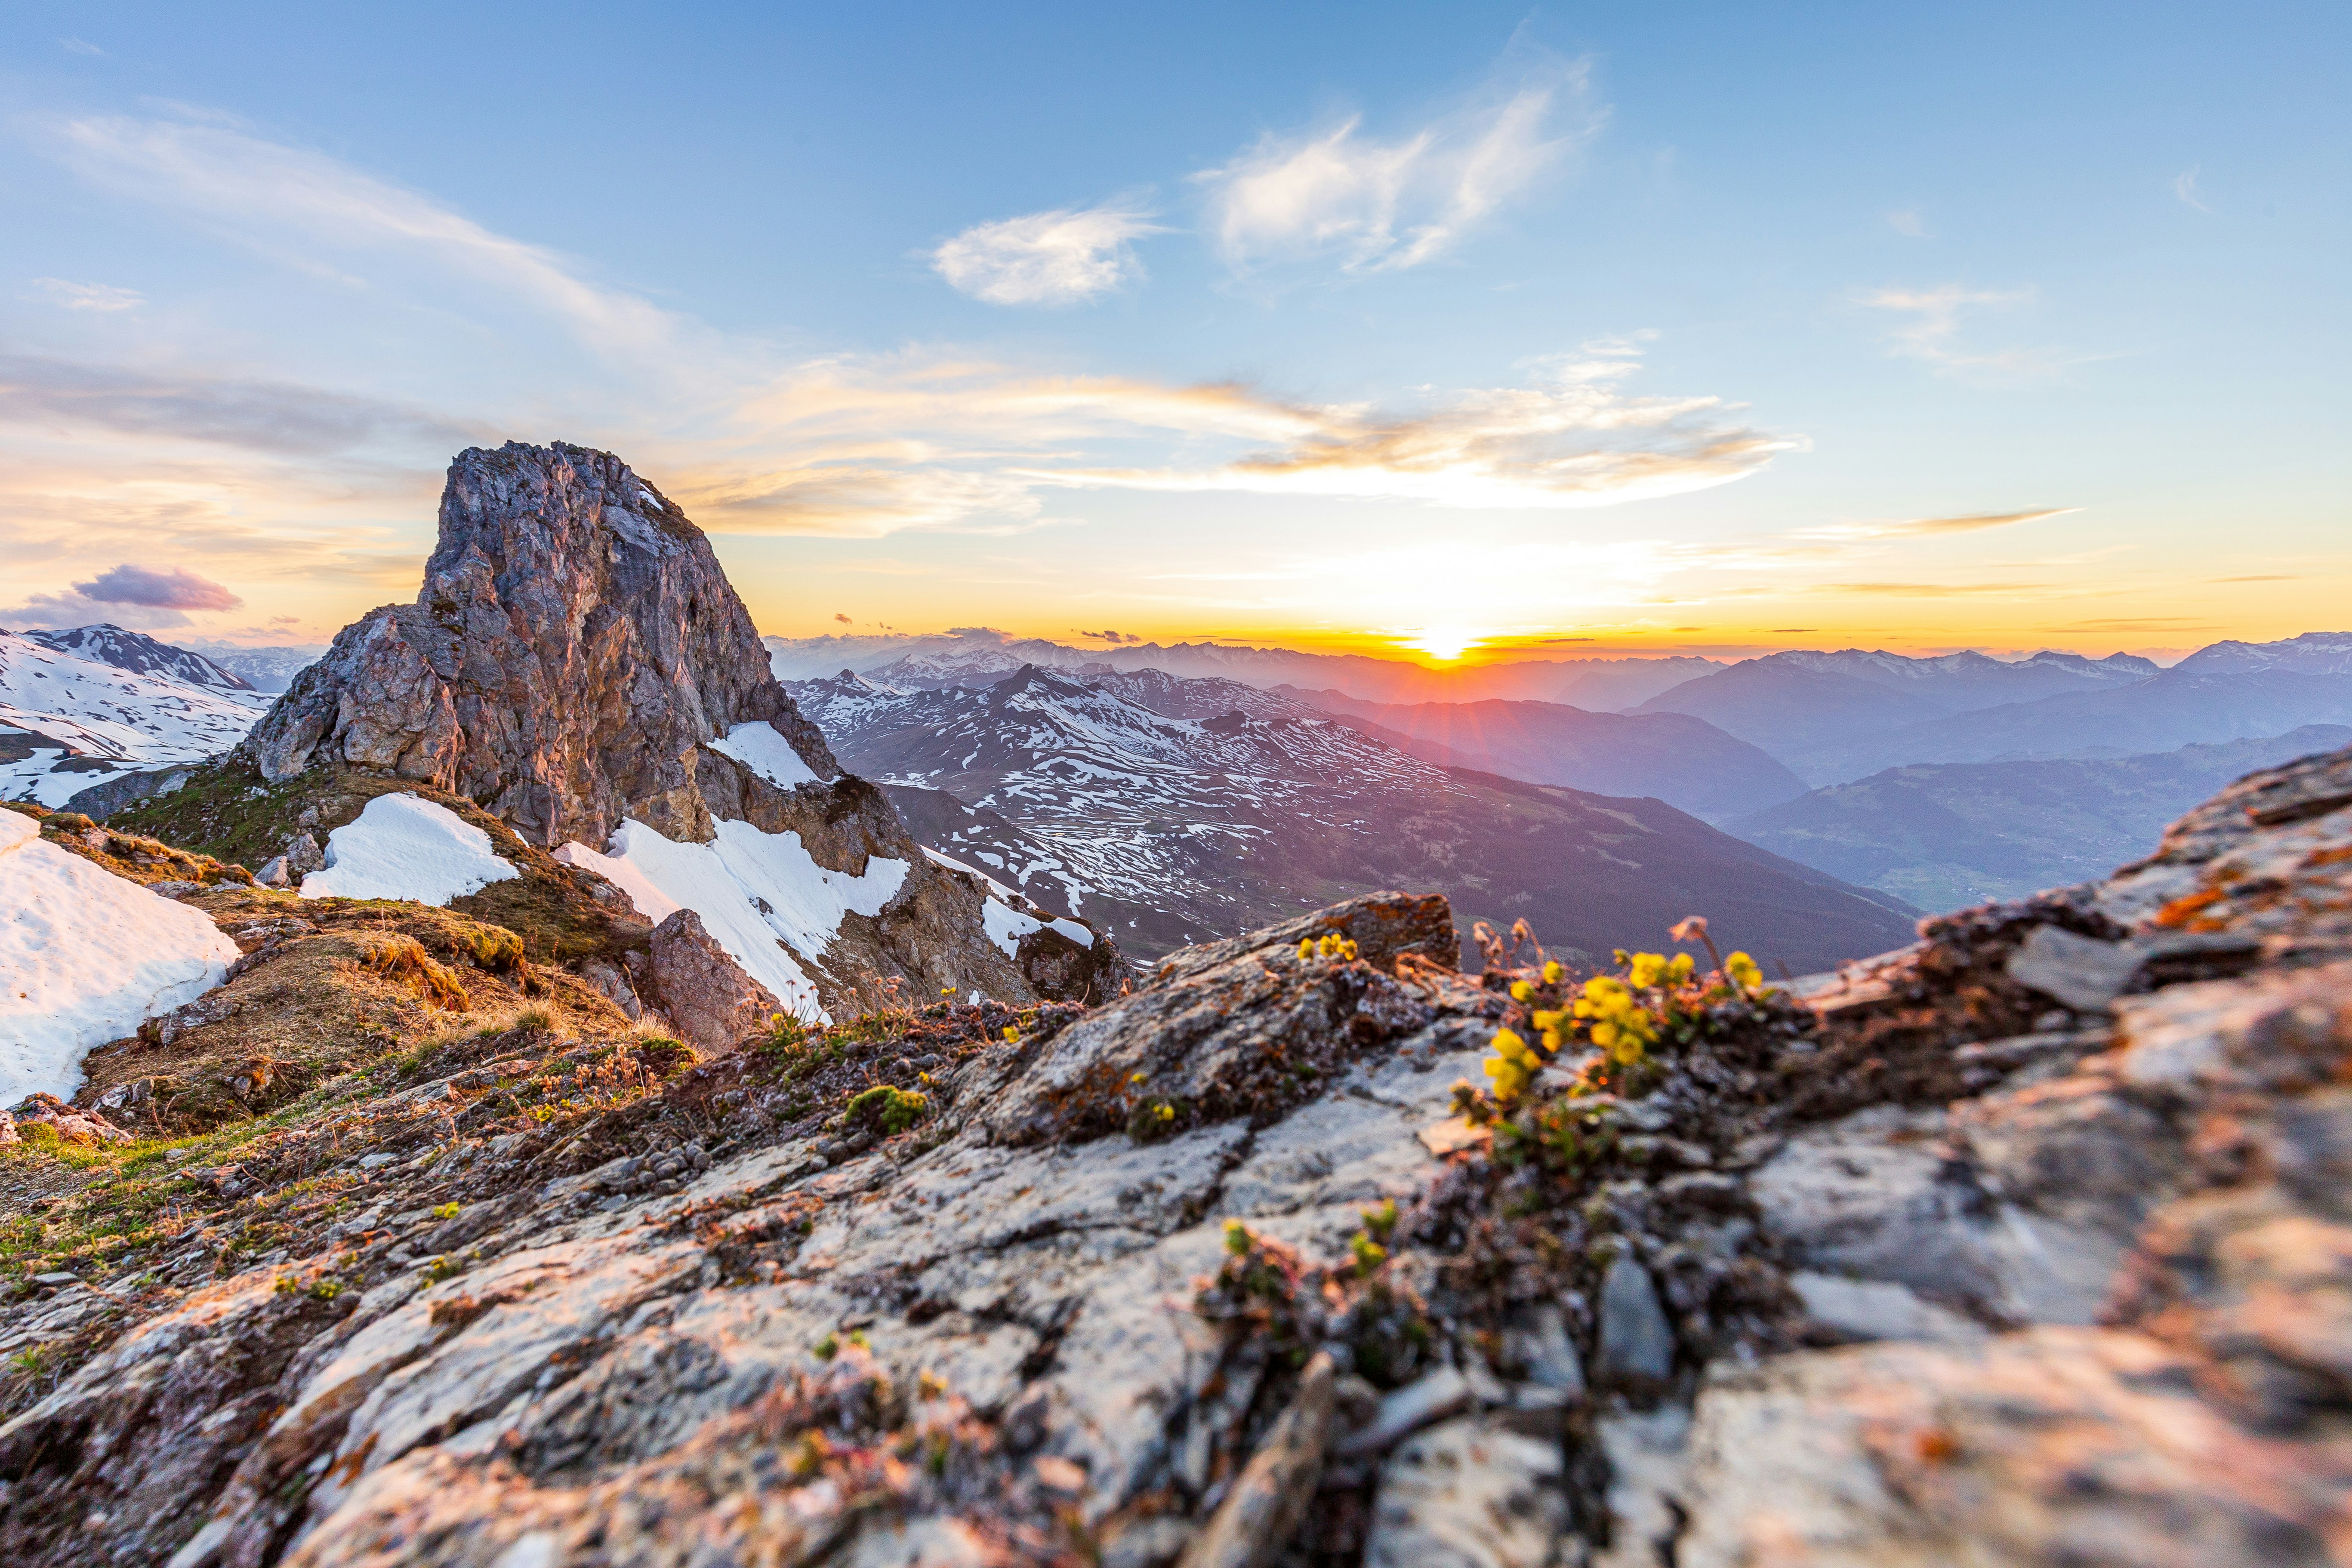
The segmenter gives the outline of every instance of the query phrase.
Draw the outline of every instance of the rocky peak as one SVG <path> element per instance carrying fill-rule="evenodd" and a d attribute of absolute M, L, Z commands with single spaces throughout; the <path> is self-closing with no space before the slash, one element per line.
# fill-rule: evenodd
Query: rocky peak
<path fill-rule="evenodd" d="M 511 442 L 498 449 L 468 448 L 451 464 L 439 513 L 439 539 L 415 604 L 381 607 L 344 629 L 326 657 L 302 673 L 254 732 L 248 746 L 268 779 L 285 780 L 321 758 L 417 780 L 475 799 L 536 844 L 604 843 L 627 816 L 675 837 L 706 841 L 713 830 L 700 777 L 712 754 L 700 749 L 742 723 L 769 722 L 819 780 L 840 773 L 824 740 L 776 683 L 751 618 L 699 529 L 616 456 L 562 443 L 539 447 Z"/>

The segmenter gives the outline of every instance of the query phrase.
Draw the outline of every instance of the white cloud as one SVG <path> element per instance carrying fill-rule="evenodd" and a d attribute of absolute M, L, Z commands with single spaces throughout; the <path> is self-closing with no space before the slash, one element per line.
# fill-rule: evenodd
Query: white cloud
<path fill-rule="evenodd" d="M 1319 132 L 1287 136 L 1269 133 L 1229 163 L 1192 176 L 1206 191 L 1211 231 L 1227 263 L 1243 271 L 1274 261 L 1332 258 L 1345 269 L 1369 271 L 1415 267 L 1456 245 L 1466 232 L 1528 187 L 1597 129 L 1605 116 L 1587 106 L 1586 69 L 1578 65 L 1554 68 L 1542 79 L 1442 117 L 1405 139 L 1385 142 L 1362 134 L 1360 117 Z"/>
<path fill-rule="evenodd" d="M 2170 188 L 2177 198 L 2186 205 L 2199 211 L 2210 214 L 2213 211 L 2201 198 L 2199 187 L 2200 166 L 2193 165 L 2175 177 L 2170 183 Z"/>
<path fill-rule="evenodd" d="M 1908 237 L 1925 237 L 1926 230 L 1923 216 L 1916 209 L 1898 209 L 1885 214 L 1886 222 L 1895 231 Z"/>
<path fill-rule="evenodd" d="M 1058 209 L 975 226 L 948 240 L 932 254 L 933 267 L 950 285 L 972 297 L 998 305 L 1057 305 L 1079 302 L 1110 291 L 1141 272 L 1128 246 L 1133 238 L 1160 231 L 1148 213 L 1115 205 L 1082 210 Z"/>
<path fill-rule="evenodd" d="M 31 280 L 33 286 L 39 293 L 65 309 L 110 313 L 132 309 L 143 302 L 143 295 L 139 290 L 103 284 L 78 282 L 53 278 L 37 278 Z"/>
<path fill-rule="evenodd" d="M 76 37 L 65 37 L 58 39 L 58 46 L 69 53 L 89 57 L 103 57 L 107 52 L 98 46 Z"/>

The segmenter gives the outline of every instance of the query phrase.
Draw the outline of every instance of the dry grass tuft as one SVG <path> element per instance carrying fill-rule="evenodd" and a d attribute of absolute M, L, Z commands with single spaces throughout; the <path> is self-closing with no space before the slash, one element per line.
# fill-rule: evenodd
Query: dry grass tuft
<path fill-rule="evenodd" d="M 467 1012 L 470 1004 L 467 991 L 455 973 L 437 961 L 415 938 L 402 934 L 389 934 L 368 939 L 362 960 L 365 967 L 392 981 L 410 983 L 427 1005 L 450 1012 Z"/>

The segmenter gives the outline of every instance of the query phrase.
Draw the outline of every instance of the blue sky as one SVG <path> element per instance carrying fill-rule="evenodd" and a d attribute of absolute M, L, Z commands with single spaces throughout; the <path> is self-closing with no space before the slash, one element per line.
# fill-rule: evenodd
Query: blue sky
<path fill-rule="evenodd" d="M 669 8 L 409 6 L 367 17 L 308 7 L 13 6 L 0 25 L 0 374 L 2 624 L 113 619 L 190 637 L 320 637 L 367 605 L 412 595 L 444 463 L 468 441 L 568 438 L 617 449 L 704 521 L 764 630 L 970 625 L 1416 649 L 1737 649 L 1818 644 L 2164 650 L 2332 626 L 2347 596 L 2347 32 L 2342 8 L 1507 7 Z"/>

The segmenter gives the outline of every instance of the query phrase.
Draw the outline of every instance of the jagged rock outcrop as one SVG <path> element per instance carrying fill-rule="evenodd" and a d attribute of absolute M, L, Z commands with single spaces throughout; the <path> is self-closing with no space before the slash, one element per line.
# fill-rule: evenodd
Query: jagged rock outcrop
<path fill-rule="evenodd" d="M 688 1043 L 703 1051 L 723 1051 L 756 1035 L 782 1006 L 779 1000 L 750 977 L 710 936 L 693 910 L 677 910 L 653 929 L 650 946 L 650 970 L 656 993 L 663 1011 Z"/>
<path fill-rule="evenodd" d="M 615 456 L 559 443 L 542 448 L 511 442 L 496 450 L 467 449 L 452 463 L 440 510 L 440 534 L 415 604 L 380 607 L 342 630 L 328 654 L 301 672 L 239 749 L 270 784 L 333 767 L 414 781 L 473 800 L 531 844 L 552 849 L 572 840 L 601 852 L 626 819 L 677 842 L 709 843 L 720 820 L 747 821 L 769 835 L 796 834 L 819 870 L 862 878 L 875 856 L 908 868 L 894 896 L 878 912 L 847 914 L 822 943 L 804 942 L 795 956 L 826 1005 L 857 1010 L 880 1005 L 893 978 L 930 995 L 950 986 L 1013 999 L 1105 994 L 1124 970 L 1108 933 L 1096 934 L 1091 963 L 1044 942 L 1024 957 L 985 934 L 979 885 L 926 860 L 879 790 L 843 773 L 824 741 L 772 677 L 764 647 L 701 531 Z M 299 884 L 304 856 L 292 836 L 275 875 Z"/>
<path fill-rule="evenodd" d="M 821 780 L 839 773 L 825 743 L 774 681 L 753 625 L 698 528 L 616 457 L 560 443 L 540 448 L 511 442 L 495 451 L 472 447 L 452 462 L 440 511 L 440 535 L 415 603 L 375 609 L 341 632 L 329 654 L 300 673 L 246 742 L 269 781 L 284 780 L 321 757 L 426 783 L 476 800 L 533 842 L 551 848 L 571 838 L 602 846 L 626 816 L 679 839 L 707 839 L 710 817 L 697 776 L 718 758 L 703 747 L 739 723 L 767 721 Z"/>
<path fill-rule="evenodd" d="M 615 1082 L 612 1047 L 517 1030 L 454 1042 L 376 1101 L 351 1099 L 193 1163 L 173 1287 L 58 1278 L 0 1312 L 0 1346 L 51 1347 L 56 1380 L 0 1428 L 0 1554 L 12 1563 L 332 1565 L 723 1563 L 1598 1564 L 2342 1563 L 2352 1489 L 2352 752 L 2257 775 L 2179 826 L 2155 858 L 2106 882 L 1927 921 L 1917 945 L 1776 999 L 1722 990 L 1640 1073 L 1545 1068 L 1507 1129 L 1452 1114 L 1522 985 L 1553 984 L 1501 945 L 1475 981 L 1438 965 L 1417 932 L 1447 923 L 1443 903 L 1383 894 L 1172 961 L 1134 994 L 1095 1010 L 937 1006 L 803 1049 L 737 1052 L 573 1115 L 575 1085 Z M 278 1252 L 257 1264 L 209 1251 L 257 1227 Z M 808 1105 L 826 1082 L 857 1094 L 836 1117 Z"/>

